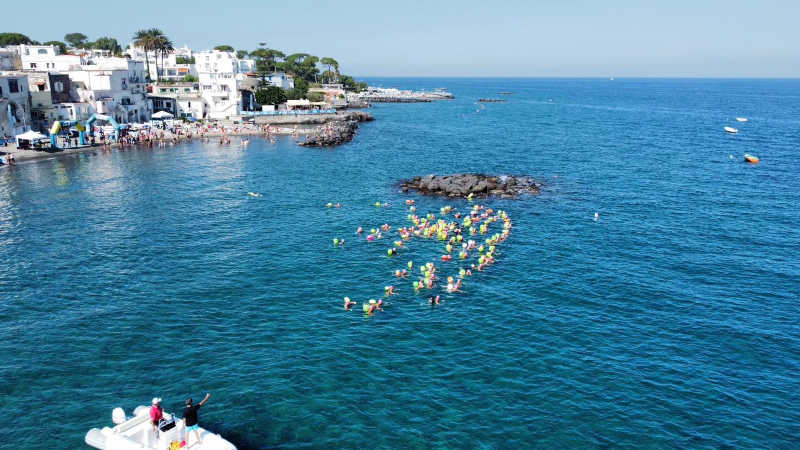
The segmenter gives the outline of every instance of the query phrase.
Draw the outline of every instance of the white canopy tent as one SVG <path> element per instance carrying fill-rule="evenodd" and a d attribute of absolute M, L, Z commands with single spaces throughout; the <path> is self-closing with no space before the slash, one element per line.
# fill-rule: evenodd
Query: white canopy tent
<path fill-rule="evenodd" d="M 18 142 L 20 140 L 32 141 L 36 141 L 48 139 L 48 137 L 36 131 L 31 130 L 24 133 L 15 136 Z"/>
<path fill-rule="evenodd" d="M 151 118 L 159 120 L 170 119 L 174 117 L 174 115 L 166 111 L 160 111 L 153 114 L 152 114 Z"/>

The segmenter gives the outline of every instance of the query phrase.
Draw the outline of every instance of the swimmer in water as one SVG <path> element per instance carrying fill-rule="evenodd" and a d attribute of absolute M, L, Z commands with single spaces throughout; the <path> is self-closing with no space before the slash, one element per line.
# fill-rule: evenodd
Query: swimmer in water
<path fill-rule="evenodd" d="M 357 303 L 349 299 L 351 298 L 348 297 L 344 297 L 344 309 L 348 311 L 355 305 L 357 304 Z"/>
<path fill-rule="evenodd" d="M 439 305 L 440 303 L 440 296 L 438 295 L 436 296 L 430 296 L 429 298 L 429 302 L 431 306 Z"/>

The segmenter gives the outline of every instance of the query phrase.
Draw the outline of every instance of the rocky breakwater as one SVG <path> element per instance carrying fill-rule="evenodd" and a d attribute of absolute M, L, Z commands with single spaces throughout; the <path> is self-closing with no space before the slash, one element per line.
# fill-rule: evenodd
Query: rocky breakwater
<path fill-rule="evenodd" d="M 331 121 L 320 127 L 313 133 L 308 136 L 305 141 L 298 145 L 305 146 L 323 147 L 340 145 L 348 142 L 353 139 L 357 131 L 359 122 L 373 121 L 374 117 L 368 113 L 360 111 L 354 111 L 343 115 L 342 119 Z"/>
<path fill-rule="evenodd" d="M 413 190 L 428 195 L 436 195 L 450 197 L 466 197 L 471 195 L 478 197 L 488 197 L 515 198 L 522 194 L 538 194 L 541 184 L 535 182 L 533 178 L 527 176 L 493 175 L 468 173 L 464 174 L 436 175 L 417 176 L 409 180 L 403 180 L 399 186 L 404 193 Z"/>

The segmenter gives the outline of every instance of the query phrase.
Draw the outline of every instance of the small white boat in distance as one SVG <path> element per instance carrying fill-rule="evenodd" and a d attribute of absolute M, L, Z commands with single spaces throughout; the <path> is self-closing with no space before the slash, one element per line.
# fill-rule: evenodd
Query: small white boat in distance
<path fill-rule="evenodd" d="M 736 121 L 739 122 L 748 122 L 748 119 L 743 117 L 736 117 Z"/>
<path fill-rule="evenodd" d="M 173 415 L 164 412 L 163 416 L 167 423 L 156 435 L 150 422 L 149 408 L 145 406 L 138 406 L 134 411 L 134 416 L 129 418 L 125 416 L 125 412 L 120 408 L 115 408 L 112 412 L 112 419 L 115 425 L 113 428 L 105 427 L 101 429 L 93 428 L 86 434 L 85 441 L 89 446 L 102 450 L 131 450 L 135 449 L 168 450 L 175 442 L 179 446 L 186 438 L 185 428 L 182 421 Z M 191 433 L 191 449 L 200 448 L 207 450 L 236 450 L 235 446 L 220 436 L 200 427 L 198 430 L 202 440 L 202 446 L 196 445 L 194 433 Z"/>
<path fill-rule="evenodd" d="M 738 133 L 738 129 L 732 127 L 726 126 L 725 125 L 724 129 L 726 132 L 734 134 Z"/>

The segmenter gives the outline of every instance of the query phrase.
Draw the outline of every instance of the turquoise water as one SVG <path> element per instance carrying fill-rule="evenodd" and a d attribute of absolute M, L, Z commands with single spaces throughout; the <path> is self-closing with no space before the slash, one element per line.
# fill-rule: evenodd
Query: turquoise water
<path fill-rule="evenodd" d="M 378 121 L 362 125 L 353 143 L 333 149 L 302 149 L 286 138 L 273 145 L 256 138 L 247 149 L 198 142 L 162 149 L 97 152 L 0 169 L 0 396 L 2 448 L 81 448 L 87 429 L 109 424 L 112 407 L 131 409 L 161 395 L 167 411 L 177 411 L 185 397 L 213 394 L 199 421 L 243 448 L 354 447 L 378 448 L 663 447 L 796 447 L 799 429 L 800 293 L 800 80 L 691 80 L 403 79 L 371 81 L 406 88 L 450 87 L 457 100 L 430 104 L 378 105 L 371 110 Z M 486 202 L 509 213 L 515 225 L 510 237 L 498 250 L 498 264 L 466 281 L 462 295 L 444 295 L 445 303 L 434 309 L 391 274 L 411 259 L 419 264 L 439 257 L 440 244 L 417 242 L 393 260 L 386 256 L 390 238 L 369 245 L 353 233 L 358 226 L 407 225 L 404 199 L 415 198 L 419 212 L 434 212 L 447 203 L 463 210 L 468 203 L 399 194 L 395 182 L 406 176 L 460 171 L 529 174 L 545 183 L 540 197 Z M 400 293 L 386 310 L 371 317 L 341 309 L 343 295 L 359 301 L 378 296 L 392 282 Z M 478 107 L 475 100 L 509 90 L 508 103 Z M 746 151 L 762 158 L 757 167 L 741 162 Z M 332 237 L 346 238 L 344 249 L 332 248 Z M 726 124 L 741 129 L 737 136 L 722 132 Z M 342 209 L 326 209 L 326 202 L 342 202 Z M 374 208 L 375 201 L 390 202 L 390 208 Z"/>

